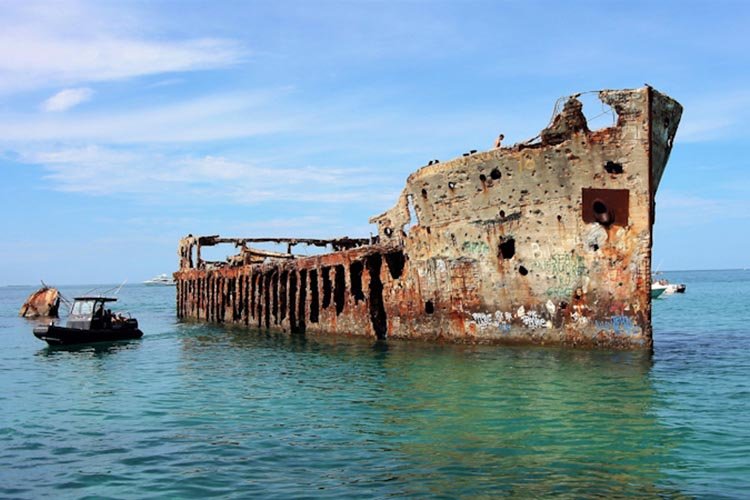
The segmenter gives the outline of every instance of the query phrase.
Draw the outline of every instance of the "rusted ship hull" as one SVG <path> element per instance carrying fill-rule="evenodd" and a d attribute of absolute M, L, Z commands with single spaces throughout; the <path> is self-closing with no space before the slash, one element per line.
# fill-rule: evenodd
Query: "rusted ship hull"
<path fill-rule="evenodd" d="M 625 349 L 652 348 L 650 281 L 654 196 L 668 158 L 683 108 L 674 100 L 648 87 L 634 90 L 600 91 L 599 98 L 617 113 L 614 126 L 590 132 L 576 95 L 570 98 L 537 140 L 505 148 L 498 148 L 423 167 L 411 175 L 395 207 L 370 220 L 378 226 L 378 236 L 369 240 L 342 239 L 329 241 L 282 239 L 278 243 L 331 245 L 333 252 L 305 258 L 254 249 L 247 244 L 265 240 L 189 236 L 180 242 L 180 269 L 174 276 L 177 283 L 177 313 L 179 317 L 294 333 L 358 335 L 381 339 L 400 338 L 476 343 L 547 344 Z M 241 248 L 239 254 L 222 263 L 208 263 L 200 259 L 200 248 L 228 242 Z"/>

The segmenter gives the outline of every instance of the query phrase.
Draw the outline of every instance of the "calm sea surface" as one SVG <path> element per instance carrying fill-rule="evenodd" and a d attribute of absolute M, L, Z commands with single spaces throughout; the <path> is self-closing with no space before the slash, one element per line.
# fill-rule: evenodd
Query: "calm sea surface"
<path fill-rule="evenodd" d="M 688 284 L 687 293 L 657 300 L 654 305 L 655 352 L 653 357 L 639 353 L 592 352 L 545 348 L 470 347 L 392 341 L 386 348 L 351 338 L 303 338 L 177 322 L 174 316 L 174 288 L 127 286 L 119 293 L 121 308 L 138 314 L 144 339 L 113 346 L 61 350 L 48 348 L 31 334 L 33 323 L 15 316 L 32 287 L 0 287 L 0 497 L 22 498 L 59 497 L 167 498 L 206 497 L 401 497 L 592 496 L 743 497 L 750 495 L 750 271 L 665 272 L 667 279 Z M 68 298 L 91 287 L 60 287 Z"/>

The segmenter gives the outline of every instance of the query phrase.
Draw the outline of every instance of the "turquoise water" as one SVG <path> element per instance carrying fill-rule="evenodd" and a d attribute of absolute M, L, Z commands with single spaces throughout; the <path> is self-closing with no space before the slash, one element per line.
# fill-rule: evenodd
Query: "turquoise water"
<path fill-rule="evenodd" d="M 545 348 L 475 347 L 396 342 L 383 346 L 352 338 L 303 338 L 177 322 L 174 317 L 174 288 L 125 287 L 120 293 L 122 307 L 136 313 L 146 336 L 141 340 L 117 345 L 54 350 L 32 336 L 32 323 L 14 316 L 31 288 L 0 288 L 0 497 L 25 498 L 56 497 L 166 498 L 207 497 L 398 497 L 593 496 L 744 497 L 750 489 L 750 291 L 750 271 L 666 272 L 668 279 L 688 284 L 687 293 L 657 300 L 654 305 L 655 351 L 653 357 L 640 353 L 592 352 Z M 60 287 L 67 297 L 83 292 L 86 288 Z"/>

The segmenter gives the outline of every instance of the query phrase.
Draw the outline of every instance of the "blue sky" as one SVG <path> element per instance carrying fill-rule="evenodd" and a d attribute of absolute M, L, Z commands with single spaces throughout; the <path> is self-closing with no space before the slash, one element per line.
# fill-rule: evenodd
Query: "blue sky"
<path fill-rule="evenodd" d="M 393 205 L 407 175 L 433 158 L 450 159 L 470 149 L 487 149 L 500 131 L 510 144 L 533 137 L 548 123 L 556 98 L 589 89 L 641 87 L 646 82 L 677 99 L 686 109 L 673 152 L 658 193 L 653 265 L 665 270 L 749 267 L 750 149 L 750 2 L 424 2 L 30 2 L 0 1 L 0 273 L 0 284 L 137 282 L 177 267 L 176 242 L 186 233 L 234 236 L 368 236 L 374 229 L 366 220 Z"/>

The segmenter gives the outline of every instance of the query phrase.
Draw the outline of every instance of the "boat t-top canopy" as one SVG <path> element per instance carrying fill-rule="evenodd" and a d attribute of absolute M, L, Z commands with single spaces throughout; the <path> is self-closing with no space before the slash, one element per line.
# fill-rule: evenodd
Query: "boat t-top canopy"
<path fill-rule="evenodd" d="M 83 296 L 81 297 L 75 297 L 74 300 L 77 301 L 89 301 L 110 302 L 114 302 L 118 300 L 118 299 L 113 297 L 91 296 Z"/>

